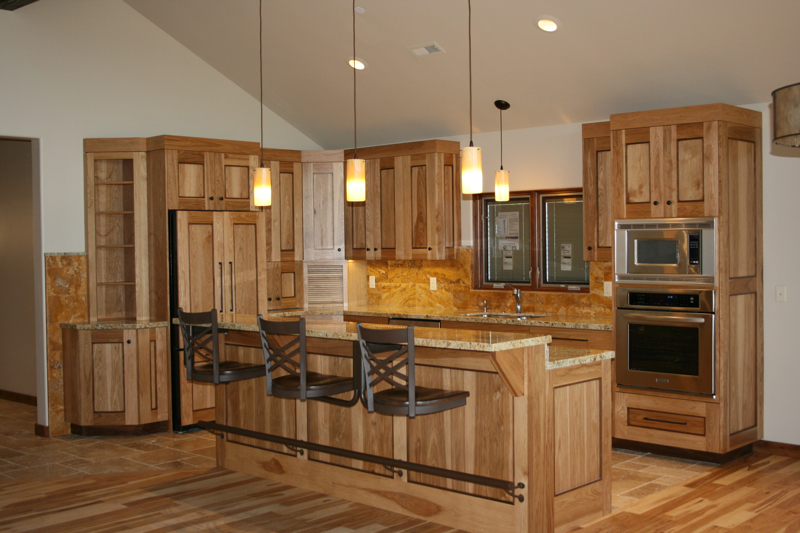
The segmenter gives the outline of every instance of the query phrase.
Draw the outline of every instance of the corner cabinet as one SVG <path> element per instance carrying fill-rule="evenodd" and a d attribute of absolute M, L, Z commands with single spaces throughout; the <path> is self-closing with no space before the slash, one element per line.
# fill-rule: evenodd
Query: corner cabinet
<path fill-rule="evenodd" d="M 584 232 L 584 246 L 583 257 L 584 261 L 600 261 L 611 262 L 614 238 L 614 225 L 612 193 L 611 152 L 610 122 L 583 124 L 582 132 L 583 140 L 583 190 L 584 212 L 583 224 Z"/>
<path fill-rule="evenodd" d="M 88 304 L 90 320 L 119 319 L 142 319 L 150 316 L 148 256 L 147 165 L 143 142 L 138 139 L 118 139 L 115 145 L 90 147 L 98 150 L 107 149 L 141 148 L 143 151 L 106 151 L 88 152 L 84 154 L 86 218 L 85 222 L 88 265 Z"/>
<path fill-rule="evenodd" d="M 459 143 L 449 141 L 434 140 L 365 148 L 359 150 L 359 156 L 366 159 L 366 202 L 347 202 L 345 209 L 345 242 L 347 259 L 387 260 L 454 259 L 461 241 L 461 193 Z M 353 157 L 352 151 L 346 151 L 345 158 Z"/>
<path fill-rule="evenodd" d="M 115 325 L 92 322 L 82 325 L 68 325 L 62 329 L 64 357 L 65 418 L 72 426 L 72 432 L 85 435 L 149 433 L 166 430 L 170 407 L 169 391 L 170 369 L 168 357 L 166 323 L 153 327 L 149 325 Z"/>

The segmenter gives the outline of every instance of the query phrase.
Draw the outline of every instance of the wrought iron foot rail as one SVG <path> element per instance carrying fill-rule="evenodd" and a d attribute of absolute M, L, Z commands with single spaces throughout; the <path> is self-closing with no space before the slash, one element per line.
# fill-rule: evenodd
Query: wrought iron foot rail
<path fill-rule="evenodd" d="M 208 430 L 233 434 L 281 444 L 289 448 L 305 449 L 312 451 L 378 464 L 391 469 L 401 469 L 499 489 L 504 491 L 520 502 L 524 501 L 524 495 L 516 494 L 516 490 L 525 488 L 525 484 L 471 474 L 369 454 L 269 434 L 210 422 L 200 421 L 197 426 Z"/>

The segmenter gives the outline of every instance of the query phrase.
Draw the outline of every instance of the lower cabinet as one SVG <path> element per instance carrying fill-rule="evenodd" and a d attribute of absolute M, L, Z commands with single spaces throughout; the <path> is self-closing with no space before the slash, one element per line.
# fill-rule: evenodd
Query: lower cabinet
<path fill-rule="evenodd" d="M 73 432 L 82 432 L 81 428 L 103 426 L 108 430 L 118 429 L 120 433 L 130 432 L 134 426 L 143 431 L 165 430 L 169 414 L 169 385 L 168 336 L 166 327 L 132 329 L 62 329 L 64 358 L 65 418 L 73 427 Z"/>

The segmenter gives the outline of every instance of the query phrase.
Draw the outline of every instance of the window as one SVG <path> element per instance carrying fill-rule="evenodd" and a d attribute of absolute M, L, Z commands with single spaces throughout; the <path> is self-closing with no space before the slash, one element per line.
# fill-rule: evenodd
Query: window
<path fill-rule="evenodd" d="M 589 263 L 583 261 L 583 205 L 581 189 L 512 192 L 509 202 L 495 202 L 493 194 L 476 195 L 473 199 L 475 267 L 473 286 L 477 289 L 523 288 L 528 290 L 587 291 L 589 283 Z"/>

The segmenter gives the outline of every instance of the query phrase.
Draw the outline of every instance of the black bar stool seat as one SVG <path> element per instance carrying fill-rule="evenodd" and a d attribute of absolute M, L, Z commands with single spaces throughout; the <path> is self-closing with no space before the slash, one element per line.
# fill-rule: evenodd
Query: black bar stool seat
<path fill-rule="evenodd" d="M 414 327 L 387 329 L 370 329 L 358 324 L 357 328 L 364 375 L 364 391 L 362 398 L 369 412 L 376 412 L 389 415 L 401 415 L 413 418 L 417 415 L 430 414 L 465 406 L 469 391 L 453 391 L 435 388 L 416 386 L 415 377 Z M 392 388 L 375 392 L 374 387 L 382 382 L 389 384 Z"/>
<path fill-rule="evenodd" d="M 239 380 L 264 377 L 266 372 L 264 364 L 252 364 L 235 361 L 221 361 L 219 364 L 219 378 L 220 382 L 226 382 L 235 380 Z M 212 362 L 195 364 L 192 371 L 193 379 L 197 381 L 208 381 L 213 382 L 214 369 Z M 207 380 L 203 378 L 212 378 Z"/>
<path fill-rule="evenodd" d="M 315 398 L 321 396 L 328 396 L 353 391 L 353 378 L 330 375 L 307 371 L 306 374 L 306 386 L 307 398 Z M 291 374 L 272 378 L 272 391 L 274 395 L 286 398 L 300 398 L 300 377 Z"/>

